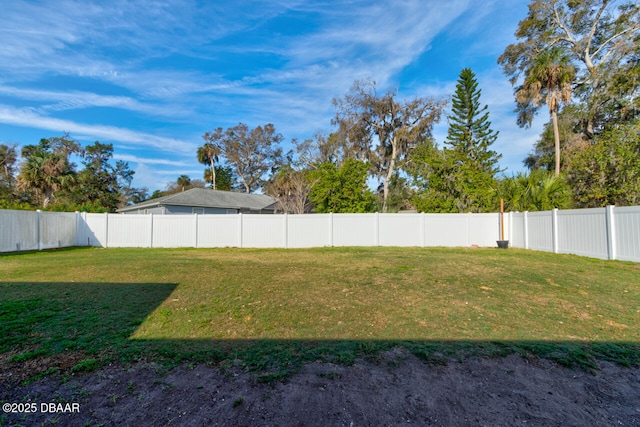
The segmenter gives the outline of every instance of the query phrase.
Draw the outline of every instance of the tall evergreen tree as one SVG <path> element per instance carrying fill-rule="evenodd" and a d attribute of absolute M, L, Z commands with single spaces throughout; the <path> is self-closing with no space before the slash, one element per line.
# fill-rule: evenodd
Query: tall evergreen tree
<path fill-rule="evenodd" d="M 475 75 L 471 69 L 466 68 L 461 71 L 452 100 L 452 112 L 449 118 L 449 126 L 444 155 L 454 162 L 456 169 L 455 180 L 459 196 L 455 204 L 459 212 L 480 211 L 488 211 L 494 209 L 497 200 L 495 191 L 496 187 L 495 175 L 499 172 L 498 161 L 501 156 L 490 148 L 497 138 L 499 132 L 491 130 L 491 124 L 487 105 L 481 106 L 480 101 L 481 92 Z"/>

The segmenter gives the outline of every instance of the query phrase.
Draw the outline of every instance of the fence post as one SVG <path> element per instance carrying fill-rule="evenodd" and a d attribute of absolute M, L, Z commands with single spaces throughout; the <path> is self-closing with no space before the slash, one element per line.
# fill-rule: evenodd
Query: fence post
<path fill-rule="evenodd" d="M 38 209 L 37 211 L 36 209 L 37 217 L 36 215 L 37 225 L 37 250 L 40 251 L 42 250 L 41 243 L 41 217 L 42 211 Z"/>
<path fill-rule="evenodd" d="M 108 248 L 108 244 L 109 228 L 108 230 L 109 224 L 109 220 L 108 222 L 109 215 L 108 213 L 104 213 L 105 223 L 105 228 L 104 226 L 105 231 L 104 242 L 105 248 Z"/>
<path fill-rule="evenodd" d="M 608 260 L 615 260 L 617 255 L 616 252 L 616 241 L 615 237 L 616 231 L 615 227 L 614 208 L 615 206 L 611 205 L 607 205 L 605 209 L 605 216 L 607 236 L 607 240 Z"/>
<path fill-rule="evenodd" d="M 239 243 L 238 245 L 241 249 L 243 246 L 243 216 L 242 212 L 238 212 L 238 235 Z"/>
<path fill-rule="evenodd" d="M 555 208 L 552 211 L 552 243 L 553 253 L 557 253 L 559 252 L 558 243 L 558 210 L 559 209 Z"/>
<path fill-rule="evenodd" d="M 76 210 L 75 212 L 74 210 L 75 220 L 75 233 L 74 246 L 80 246 L 79 242 L 80 242 L 79 228 L 81 227 L 79 226 L 80 220 L 80 212 Z"/>
<path fill-rule="evenodd" d="M 528 211 L 525 211 L 523 215 L 523 219 L 524 237 L 524 249 L 529 249 L 529 240 L 528 219 Z"/>

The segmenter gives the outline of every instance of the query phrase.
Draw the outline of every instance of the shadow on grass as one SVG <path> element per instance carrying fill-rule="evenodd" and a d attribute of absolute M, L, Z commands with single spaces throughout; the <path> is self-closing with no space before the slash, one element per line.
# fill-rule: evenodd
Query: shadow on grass
<path fill-rule="evenodd" d="M 0 282 L 0 353 L 12 353 L 9 362 L 16 362 L 42 356 L 51 356 L 67 352 L 80 353 L 88 358 L 94 357 L 104 359 L 132 355 L 145 348 L 129 338 L 153 310 L 169 297 L 176 287 L 176 283 L 101 283 L 79 282 L 58 283 Z"/>
<path fill-rule="evenodd" d="M 401 346 L 430 364 L 443 364 L 451 360 L 471 357 L 502 357 L 514 353 L 548 358 L 565 366 L 594 369 L 596 360 L 605 360 L 628 366 L 640 366 L 640 343 L 608 342 L 493 341 L 377 340 L 294 340 L 283 339 L 263 340 L 168 339 L 131 339 L 132 335 L 151 313 L 170 296 L 178 285 L 174 283 L 62 283 L 0 282 L 0 359 L 12 369 L 28 363 L 32 367 L 35 361 L 42 360 L 43 369 L 33 375 L 91 370 L 113 361 L 125 363 L 142 360 L 158 362 L 168 367 L 183 363 L 204 363 L 222 366 L 240 366 L 267 382 L 276 381 L 296 372 L 305 363 L 316 361 L 350 364 L 360 357 L 375 359 L 379 352 Z M 65 365 L 59 361 L 70 359 L 73 363 Z"/>

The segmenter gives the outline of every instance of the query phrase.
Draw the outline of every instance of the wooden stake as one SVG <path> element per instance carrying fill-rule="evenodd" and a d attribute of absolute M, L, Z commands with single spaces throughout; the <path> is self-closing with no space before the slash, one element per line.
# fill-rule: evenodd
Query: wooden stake
<path fill-rule="evenodd" d="M 504 240 L 504 200 L 502 199 L 500 199 L 500 214 L 501 234 L 501 240 Z"/>

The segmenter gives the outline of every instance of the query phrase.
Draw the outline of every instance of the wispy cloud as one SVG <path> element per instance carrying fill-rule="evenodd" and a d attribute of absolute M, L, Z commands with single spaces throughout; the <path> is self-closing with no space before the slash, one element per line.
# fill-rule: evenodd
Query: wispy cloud
<path fill-rule="evenodd" d="M 175 107 L 171 106 L 146 103 L 131 97 L 122 96 L 104 95 L 89 92 L 73 91 L 58 91 L 31 89 L 25 89 L 0 85 L 0 95 L 10 96 L 21 100 L 38 101 L 46 103 L 39 108 L 40 111 L 61 111 L 73 109 L 82 109 L 92 107 L 106 107 L 148 114 L 153 116 L 176 117 L 176 115 L 185 112 L 181 110 L 176 111 Z"/>
<path fill-rule="evenodd" d="M 189 162 L 164 159 L 159 158 L 155 158 L 147 157 L 149 158 L 142 157 L 135 155 L 131 155 L 119 153 L 115 153 L 114 158 L 118 160 L 122 160 L 127 162 L 131 162 L 139 164 L 172 166 L 181 167 L 183 168 L 191 166 Z"/>
<path fill-rule="evenodd" d="M 176 139 L 161 137 L 156 135 L 110 126 L 84 124 L 40 115 L 30 109 L 17 109 L 10 106 L 0 105 L 0 122 L 14 126 L 24 126 L 56 132 L 70 131 L 76 134 L 88 135 L 92 138 L 114 141 L 146 148 L 151 148 L 165 152 L 174 153 L 193 152 L 196 148 L 195 144 Z"/>

